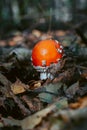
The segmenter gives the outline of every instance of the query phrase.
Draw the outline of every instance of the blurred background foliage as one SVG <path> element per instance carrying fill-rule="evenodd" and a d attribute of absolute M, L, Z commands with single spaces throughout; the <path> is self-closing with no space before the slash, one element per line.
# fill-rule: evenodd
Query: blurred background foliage
<path fill-rule="evenodd" d="M 36 27 L 41 24 L 43 25 L 47 23 L 48 23 L 49 27 L 53 25 L 54 23 L 54 26 L 59 25 L 57 24 L 61 22 L 68 23 L 76 23 L 81 22 L 85 20 L 86 20 L 87 12 L 87 0 L 0 0 L 0 33 L 2 34 L 9 31 L 13 29 L 18 29 L 23 30 L 28 28 L 31 29 L 35 27 Z"/>

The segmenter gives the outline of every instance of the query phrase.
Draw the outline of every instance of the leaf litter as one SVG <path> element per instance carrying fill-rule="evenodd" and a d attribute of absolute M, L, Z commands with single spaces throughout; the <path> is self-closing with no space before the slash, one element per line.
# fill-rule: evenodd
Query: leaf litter
<path fill-rule="evenodd" d="M 57 130 L 76 129 L 81 129 L 80 125 L 84 126 L 85 130 L 87 127 L 86 123 L 87 119 L 86 114 L 87 116 L 87 49 L 86 44 L 81 43 L 80 37 L 75 33 L 68 31 L 63 31 L 59 30 L 51 33 L 52 35 L 54 32 L 54 36 L 48 35 L 37 30 L 33 30 L 30 34 L 30 31 L 26 36 L 16 40 L 17 37 L 11 41 L 9 39 L 9 48 L 6 47 L 7 42 L 5 39 L 3 46 L 0 47 L 1 50 L 0 55 L 1 60 L 0 63 L 0 129 L 7 128 L 12 128 L 16 127 L 16 129 L 25 130 L 31 129 L 34 130 L 40 130 L 44 129 L 49 130 Z M 33 46 L 41 39 L 47 39 L 50 37 L 57 40 L 61 40 L 64 47 L 64 52 L 65 54 L 62 60 L 55 66 L 51 66 L 48 71 L 55 76 L 53 80 L 49 79 L 41 81 L 39 78 L 39 74 L 33 67 L 30 59 Z M 25 42 L 27 37 L 27 43 Z"/>

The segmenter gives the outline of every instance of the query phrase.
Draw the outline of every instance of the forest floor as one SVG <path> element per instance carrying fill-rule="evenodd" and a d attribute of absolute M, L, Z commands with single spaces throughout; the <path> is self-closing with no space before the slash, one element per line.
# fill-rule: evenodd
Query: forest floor
<path fill-rule="evenodd" d="M 17 130 L 70 130 L 87 130 L 87 73 L 87 29 L 86 31 L 79 25 L 71 29 L 64 29 L 66 30 L 60 29 L 54 30 L 47 32 L 43 32 L 37 29 L 34 29 L 30 31 L 24 31 L 22 32 L 18 31 L 14 31 L 9 34 L 5 38 L 0 40 L 0 130 L 8 130 L 6 129 L 12 130 L 16 129 Z M 31 56 L 32 50 L 35 44 L 39 41 L 45 39 L 52 39 L 57 40 L 63 45 L 64 49 L 64 56 L 59 62 L 55 69 L 53 66 L 49 71 L 54 75 L 53 79 L 39 80 L 39 74 L 34 68 L 31 62 Z"/>

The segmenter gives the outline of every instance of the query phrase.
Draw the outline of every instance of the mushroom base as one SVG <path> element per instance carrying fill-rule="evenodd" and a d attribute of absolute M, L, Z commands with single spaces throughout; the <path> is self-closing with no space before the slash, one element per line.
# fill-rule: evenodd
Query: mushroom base
<path fill-rule="evenodd" d="M 48 68 L 50 67 L 46 66 L 48 67 L 35 66 L 33 64 L 33 66 L 40 74 L 40 79 L 42 80 L 46 80 L 47 78 L 52 79 L 55 77 L 50 73 L 48 72 Z"/>
<path fill-rule="evenodd" d="M 40 75 L 40 79 L 42 80 L 46 80 L 47 78 L 52 79 L 53 79 L 53 75 L 50 73 L 45 72 L 41 72 Z"/>

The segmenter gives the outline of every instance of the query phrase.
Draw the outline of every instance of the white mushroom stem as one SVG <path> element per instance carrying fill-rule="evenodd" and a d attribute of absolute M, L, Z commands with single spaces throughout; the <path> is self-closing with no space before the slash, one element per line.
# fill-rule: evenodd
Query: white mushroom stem
<path fill-rule="evenodd" d="M 48 78 L 53 79 L 53 75 L 49 73 L 45 72 L 40 72 L 40 79 L 42 80 L 46 80 Z"/>
<path fill-rule="evenodd" d="M 41 72 L 40 75 L 40 79 L 43 80 L 47 79 L 47 73 L 45 72 Z"/>

